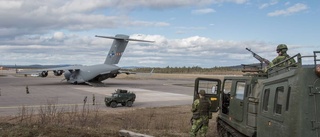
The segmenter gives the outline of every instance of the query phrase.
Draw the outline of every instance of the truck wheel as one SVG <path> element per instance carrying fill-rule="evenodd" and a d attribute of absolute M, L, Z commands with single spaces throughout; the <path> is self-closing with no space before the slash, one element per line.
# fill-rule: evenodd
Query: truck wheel
<path fill-rule="evenodd" d="M 133 103 L 132 101 L 127 101 L 126 105 L 127 107 L 131 107 Z"/>
<path fill-rule="evenodd" d="M 110 106 L 113 108 L 117 107 L 117 103 L 115 102 L 111 102 Z"/>

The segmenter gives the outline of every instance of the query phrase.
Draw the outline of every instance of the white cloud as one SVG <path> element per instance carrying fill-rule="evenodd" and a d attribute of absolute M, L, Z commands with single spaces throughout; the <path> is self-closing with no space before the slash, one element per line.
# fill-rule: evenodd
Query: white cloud
<path fill-rule="evenodd" d="M 287 5 L 285 6 L 290 5 L 290 2 L 286 2 L 285 5 Z"/>
<path fill-rule="evenodd" d="M 214 3 L 220 3 L 229 2 L 239 4 L 243 4 L 248 2 L 250 0 L 213 0 Z"/>
<path fill-rule="evenodd" d="M 136 0 L 133 2 L 129 2 L 126 0 L 119 0 L 116 2 L 120 4 L 116 5 L 117 7 L 124 8 L 132 8 L 143 7 L 160 9 L 169 8 L 173 8 L 189 6 L 193 5 L 195 6 L 199 6 L 204 5 L 211 4 L 213 0 L 154 0 L 150 1 L 142 0 Z"/>
<path fill-rule="evenodd" d="M 109 10 L 114 10 L 113 6 L 114 7 L 118 7 L 120 3 L 113 1 L 97 0 L 93 0 L 89 2 L 85 0 L 52 1 L 40 2 L 42 1 L 21 0 L 16 1 L 0 1 L 0 29 L 1 31 L 0 36 L 5 37 L 24 35 L 44 34 L 58 29 L 61 30 L 65 29 L 73 31 L 84 30 L 103 29 L 123 27 L 133 27 L 137 26 L 142 27 L 146 26 L 153 27 L 165 27 L 170 25 L 169 23 L 161 21 L 153 21 L 137 20 L 130 18 L 126 15 L 123 15 L 115 13 L 114 15 L 106 15 L 100 11 Z M 145 3 L 145 1 L 138 1 L 138 3 Z M 126 8 L 118 10 L 127 10 Z"/>
<path fill-rule="evenodd" d="M 250 48 L 261 56 L 271 60 L 276 56 L 275 50 L 276 44 L 253 41 L 237 41 L 217 40 L 205 37 L 195 36 L 178 39 L 169 39 L 163 36 L 158 35 L 133 34 L 129 38 L 147 40 L 154 40 L 154 43 L 129 42 L 126 50 L 120 62 L 119 66 L 143 66 L 154 67 L 177 66 L 194 66 L 209 67 L 235 65 L 250 63 L 255 63 L 258 61 L 253 58 L 251 54 L 245 50 L 246 47 Z M 81 36 L 73 34 L 67 34 L 60 32 L 57 32 L 44 36 L 37 37 L 37 36 L 32 37 L 28 36 L 20 37 L 15 40 L 0 41 L 0 54 L 3 55 L 1 64 L 9 64 L 16 63 L 22 65 L 29 64 L 43 64 L 47 65 L 52 64 L 78 64 L 89 65 L 98 64 L 103 62 L 110 47 L 112 40 L 93 37 Z M 293 48 L 299 46 L 290 46 L 290 53 L 299 52 L 299 48 Z M 58 38 L 63 38 L 63 40 L 56 39 Z"/>
<path fill-rule="evenodd" d="M 263 9 L 277 4 L 278 2 L 278 0 L 274 0 L 268 3 L 264 3 L 259 6 L 259 9 Z"/>
<path fill-rule="evenodd" d="M 208 29 L 202 23 L 195 27 L 191 24 L 175 24 L 181 20 L 180 16 L 169 18 L 168 22 L 161 20 L 164 18 L 156 16 L 155 18 L 160 20 L 144 20 L 134 18 L 131 13 L 127 12 L 132 10 L 134 15 L 137 10 L 165 10 L 165 8 L 178 9 L 181 7 L 194 6 L 200 10 L 193 11 L 196 13 L 211 13 L 215 12 L 212 8 L 202 9 L 201 8 L 213 3 L 227 3 L 225 2 L 240 4 L 248 2 L 247 0 L 157 0 L 150 1 L 140 0 L 131 3 L 126 0 L 107 1 L 103 0 L 93 0 L 88 3 L 86 0 L 49 0 L 45 2 L 28 0 L 18 0 L 14 1 L 0 1 L 0 46 L 1 64 L 80 64 L 89 65 L 101 63 L 103 62 L 113 40 L 104 39 L 93 37 L 94 33 L 102 34 L 127 33 L 134 33 L 135 29 L 139 28 L 146 33 L 159 33 L 163 35 L 131 34 L 131 38 L 147 40 L 154 40 L 156 43 L 146 43 L 130 42 L 119 65 L 126 66 L 139 64 L 139 66 L 193 66 L 198 65 L 204 67 L 235 65 L 250 62 L 248 63 L 257 62 L 250 54 L 245 51 L 245 47 L 250 47 L 262 56 L 269 59 L 276 56 L 274 49 L 276 44 L 272 44 L 264 42 L 248 41 L 238 41 L 218 40 L 206 37 L 197 36 Z M 186 35 L 179 35 L 177 39 L 167 38 L 164 36 L 163 28 L 158 27 L 164 27 L 169 28 L 178 33 L 182 34 L 187 33 L 187 37 L 180 38 Z M 302 5 L 297 4 L 283 11 L 290 14 L 305 10 Z M 145 27 L 154 27 L 155 29 L 144 31 Z M 128 27 L 130 31 L 123 29 Z M 287 15 L 283 13 L 279 15 Z M 219 21 L 216 26 L 218 27 Z"/>
<path fill-rule="evenodd" d="M 91 65 L 103 62 L 113 40 L 104 39 L 93 37 L 79 36 L 71 34 L 67 35 L 61 32 L 56 32 L 52 35 L 37 37 L 21 37 L 13 41 L 0 41 L 5 44 L 0 44 L 0 54 L 5 56 L 2 60 L 2 64 L 9 64 L 13 62 L 21 64 L 78 64 Z M 148 43 L 130 42 L 120 63 L 121 66 L 131 65 L 158 66 L 191 65 L 192 63 L 196 63 L 202 66 L 208 66 L 208 64 L 202 64 L 203 58 L 219 58 L 225 60 L 228 58 L 222 57 L 222 53 L 227 53 L 231 51 L 236 52 L 241 49 L 243 53 L 243 47 L 238 45 L 244 45 L 236 42 L 224 41 L 218 41 L 203 37 L 195 36 L 182 39 L 168 39 L 160 35 L 154 35 L 134 34 L 130 38 L 148 40 L 154 40 L 156 43 Z M 177 64 L 171 64 L 173 59 L 182 62 Z M 186 64 L 182 63 L 189 60 L 189 61 L 193 61 Z M 211 67 L 216 62 L 212 62 Z"/>
<path fill-rule="evenodd" d="M 308 9 L 308 6 L 304 4 L 298 3 L 292 6 L 287 8 L 288 9 L 282 10 L 277 10 L 273 12 L 268 13 L 267 15 L 270 16 L 279 16 L 283 15 L 285 16 L 300 12 L 304 11 Z"/>
<path fill-rule="evenodd" d="M 0 9 L 19 9 L 21 7 L 22 3 L 21 1 L 15 1 L 7 0 L 3 0 L 1 1 L 0 2 Z"/>
<path fill-rule="evenodd" d="M 227 0 L 233 2 L 240 4 L 242 4 L 248 2 L 250 0 Z"/>
<path fill-rule="evenodd" d="M 193 10 L 192 13 L 193 14 L 199 14 L 197 15 L 202 14 L 207 14 L 217 12 L 213 9 L 209 8 L 206 8 L 204 9 Z"/>
<path fill-rule="evenodd" d="M 53 34 L 53 38 L 57 40 L 62 40 L 64 37 L 64 33 L 62 32 L 56 32 Z"/>
<path fill-rule="evenodd" d="M 49 0 L 45 2 L 29 0 L 17 0 L 13 1 L 9 0 L 2 0 L 0 3 L 0 35 L 2 38 L 7 37 L 11 37 L 25 35 L 39 35 L 49 33 L 57 30 L 82 31 L 87 31 L 97 29 L 111 29 L 125 27 L 166 27 L 172 25 L 168 22 L 164 21 L 141 20 L 129 17 L 128 13 L 132 12 L 132 10 L 141 9 L 161 10 L 166 9 L 175 9 L 181 7 L 196 6 L 200 8 L 215 3 L 222 3 L 226 2 L 239 3 L 239 4 L 247 2 L 247 0 L 171 0 L 154 0 L 150 1 L 142 0 L 137 0 L 133 2 L 129 2 L 126 0 L 118 0 L 114 1 L 106 0 L 92 0 L 89 2 L 86 0 Z M 215 12 L 214 9 L 207 8 L 193 11 L 197 14 L 203 14 Z"/>

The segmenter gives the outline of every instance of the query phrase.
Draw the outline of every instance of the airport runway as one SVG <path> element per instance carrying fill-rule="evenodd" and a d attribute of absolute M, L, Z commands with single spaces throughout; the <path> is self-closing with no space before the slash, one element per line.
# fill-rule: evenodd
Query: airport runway
<path fill-rule="evenodd" d="M 26 108 L 31 108 L 35 111 L 41 107 L 45 107 L 47 105 L 54 105 L 61 108 L 71 108 L 75 106 L 83 107 L 85 95 L 87 98 L 86 106 L 92 106 L 92 96 L 95 95 L 97 105 L 94 106 L 99 108 L 101 110 L 126 109 L 126 107 L 109 108 L 105 106 L 104 101 L 105 96 L 110 96 L 117 88 L 126 89 L 136 94 L 137 98 L 133 105 L 134 108 L 145 107 L 152 107 L 169 106 L 190 104 L 191 106 L 193 95 L 193 87 L 181 86 L 182 85 L 188 85 L 192 84 L 194 79 L 149 79 L 145 80 L 129 79 L 108 79 L 104 81 L 106 87 L 94 87 L 86 85 L 73 85 L 66 82 L 60 82 L 63 77 L 51 77 L 47 78 L 33 77 L 15 77 L 10 75 L 8 76 L 0 76 L 0 116 L 9 115 L 16 115 L 21 111 L 22 105 Z M 26 86 L 28 86 L 29 94 L 26 93 Z"/>

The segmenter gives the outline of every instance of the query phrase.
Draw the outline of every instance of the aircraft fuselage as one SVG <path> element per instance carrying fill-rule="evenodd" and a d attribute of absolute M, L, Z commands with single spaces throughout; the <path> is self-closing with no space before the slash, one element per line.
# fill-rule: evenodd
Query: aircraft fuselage
<path fill-rule="evenodd" d="M 97 64 L 99 65 L 85 66 L 81 66 L 80 69 L 74 70 L 70 70 L 65 72 L 64 75 L 66 79 L 69 83 L 73 83 L 78 84 L 76 83 L 93 82 L 100 82 L 108 78 L 112 78 L 116 77 L 119 72 L 118 72 L 120 69 L 120 67 L 114 65 L 108 64 Z"/>

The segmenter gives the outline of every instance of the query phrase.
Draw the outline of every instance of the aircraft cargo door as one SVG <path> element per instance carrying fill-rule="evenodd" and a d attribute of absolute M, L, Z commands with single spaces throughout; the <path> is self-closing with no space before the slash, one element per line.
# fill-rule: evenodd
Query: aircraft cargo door
<path fill-rule="evenodd" d="M 236 120 L 240 122 L 243 121 L 243 116 L 244 104 L 245 88 L 246 82 L 244 81 L 233 81 L 230 100 L 230 116 Z"/>

